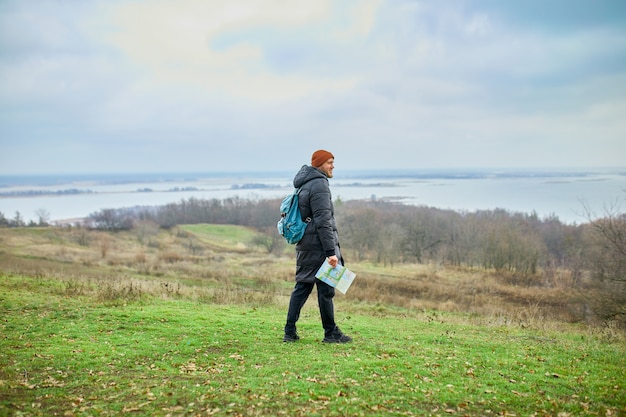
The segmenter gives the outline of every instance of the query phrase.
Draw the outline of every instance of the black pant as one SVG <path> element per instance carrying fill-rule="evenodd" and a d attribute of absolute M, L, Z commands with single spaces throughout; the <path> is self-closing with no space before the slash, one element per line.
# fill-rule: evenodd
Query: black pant
<path fill-rule="evenodd" d="M 296 323 L 299 319 L 301 310 L 307 300 L 313 289 L 314 285 L 317 285 L 318 302 L 322 323 L 325 333 L 325 337 L 331 337 L 336 331 L 336 326 L 334 316 L 333 298 L 335 294 L 335 288 L 317 279 L 312 283 L 297 282 L 291 295 L 286 324 L 284 330 L 285 334 L 290 335 L 296 334 Z"/>

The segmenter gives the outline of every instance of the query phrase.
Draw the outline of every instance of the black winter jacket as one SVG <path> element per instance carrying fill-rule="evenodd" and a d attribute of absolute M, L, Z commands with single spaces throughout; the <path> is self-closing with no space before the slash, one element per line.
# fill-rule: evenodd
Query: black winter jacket
<path fill-rule="evenodd" d="M 318 169 L 305 164 L 294 177 L 293 186 L 301 189 L 299 196 L 299 207 L 303 219 L 311 219 L 301 240 L 296 246 L 296 282 L 315 282 L 315 274 L 328 256 L 336 255 L 340 257 L 338 234 L 334 214 L 334 209 L 328 179 L 324 173 Z M 343 260 L 339 258 L 340 263 L 343 264 Z"/>

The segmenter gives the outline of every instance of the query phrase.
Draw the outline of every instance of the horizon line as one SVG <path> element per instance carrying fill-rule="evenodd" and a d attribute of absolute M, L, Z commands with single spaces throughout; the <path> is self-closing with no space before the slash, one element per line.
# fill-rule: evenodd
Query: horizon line
<path fill-rule="evenodd" d="M 417 173 L 450 172 L 461 173 L 465 172 L 480 173 L 515 172 L 540 172 L 545 171 L 557 173 L 563 172 L 590 173 L 594 171 L 619 171 L 626 170 L 626 166 L 570 166 L 548 167 L 474 167 L 468 166 L 466 167 L 413 168 L 345 169 L 341 169 L 340 172 L 361 174 L 368 173 L 372 174 L 379 173 Z M 57 177 L 74 176 L 121 176 L 162 175 L 235 175 L 246 174 L 250 175 L 257 174 L 280 174 L 291 173 L 293 169 L 275 170 L 176 170 L 170 171 L 166 170 L 160 171 L 153 170 L 139 171 L 100 171 L 50 172 L 28 173 L 0 173 L 0 178 L 53 176 Z"/>

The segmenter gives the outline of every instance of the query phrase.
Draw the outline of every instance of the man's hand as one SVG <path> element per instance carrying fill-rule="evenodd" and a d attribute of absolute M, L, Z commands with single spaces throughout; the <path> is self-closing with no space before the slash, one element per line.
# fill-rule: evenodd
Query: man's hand
<path fill-rule="evenodd" d="M 330 265 L 334 268 L 336 267 L 338 263 L 338 259 L 336 255 L 334 255 L 329 257 L 328 256 L 328 261 Z"/>

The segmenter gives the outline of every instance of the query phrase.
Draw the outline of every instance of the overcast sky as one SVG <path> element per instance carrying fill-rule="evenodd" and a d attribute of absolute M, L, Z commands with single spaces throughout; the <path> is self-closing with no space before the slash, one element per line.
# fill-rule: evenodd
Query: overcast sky
<path fill-rule="evenodd" d="M 626 165 L 626 0 L 423 1 L 409 0 L 302 0 L 48 0 L 0 0 L 0 174 L 119 172 L 246 171 L 283 171 L 309 162 L 312 151 L 322 147 L 336 154 L 336 175 L 343 169 L 354 170 L 511 167 L 589 167 Z"/>

